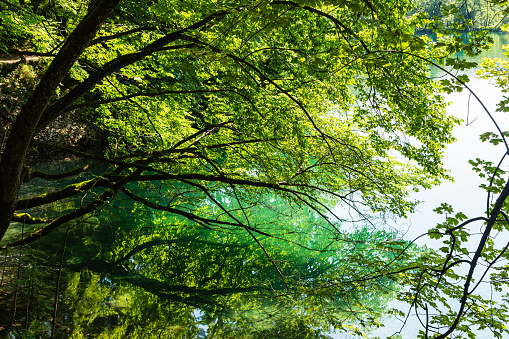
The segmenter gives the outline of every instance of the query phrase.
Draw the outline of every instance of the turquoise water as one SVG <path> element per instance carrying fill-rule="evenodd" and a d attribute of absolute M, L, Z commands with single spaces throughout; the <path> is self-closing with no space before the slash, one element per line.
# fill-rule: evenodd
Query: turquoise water
<path fill-rule="evenodd" d="M 17 308 L 4 309 L 0 315 L 5 327 L 12 324 L 15 329 L 6 332 L 48 338 L 81 337 L 115 338 L 228 338 L 239 337 L 262 338 L 296 338 L 300 337 L 325 338 L 334 327 L 367 325 L 381 316 L 397 288 L 395 282 L 386 278 L 352 281 L 356 277 L 373 273 L 368 264 L 392 260 L 405 243 L 380 248 L 379 243 L 394 238 L 395 234 L 363 228 L 341 234 L 312 210 L 286 204 L 276 196 L 259 197 L 242 213 L 249 213 L 251 227 L 256 230 L 252 236 L 244 229 L 227 225 L 220 227 L 206 227 L 182 217 L 151 209 L 120 195 L 97 213 L 83 218 L 80 222 L 67 224 L 32 244 L 0 253 L 0 265 L 3 269 L 1 289 L 5 294 L 1 301 L 6 305 L 15 298 Z M 128 189 L 155 203 L 162 203 L 171 190 L 180 189 L 161 182 L 149 184 L 131 184 Z M 40 210 L 28 210 L 34 216 L 49 218 L 87 203 L 102 190 L 69 198 L 67 203 Z M 201 216 L 210 217 L 218 214 L 207 200 L 197 198 L 180 206 L 199 205 Z M 55 191 L 59 188 L 44 180 L 37 180 L 27 189 L 32 193 Z M 77 163 L 64 162 L 41 167 L 45 170 L 56 173 L 66 171 Z M 11 232 L 8 241 L 30 231 L 18 224 Z M 215 198 L 235 209 L 228 197 L 217 194 Z M 100 167 L 92 173 L 98 175 L 109 169 Z"/>

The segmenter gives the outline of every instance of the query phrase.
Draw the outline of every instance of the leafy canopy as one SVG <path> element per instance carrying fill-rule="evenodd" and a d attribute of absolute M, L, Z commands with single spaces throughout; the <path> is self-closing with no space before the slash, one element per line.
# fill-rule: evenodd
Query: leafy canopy
<path fill-rule="evenodd" d="M 109 133 L 111 147 L 103 161 L 149 170 L 171 180 L 206 189 L 228 189 L 239 198 L 256 195 L 259 190 L 276 190 L 280 195 L 321 210 L 338 198 L 351 208 L 359 201 L 371 211 L 382 211 L 404 216 L 415 204 L 406 200 L 409 189 L 427 188 L 447 177 L 440 159 L 444 145 L 453 141 L 451 130 L 457 120 L 445 115 L 443 99 L 437 94 L 441 86 L 429 79 L 427 61 L 418 55 L 440 58 L 451 52 L 423 37 L 414 36 L 413 31 L 422 19 L 406 16 L 410 3 L 403 1 L 376 2 L 352 1 L 338 4 L 326 2 L 286 1 L 236 2 L 178 1 L 138 2 L 122 1 L 99 30 L 96 37 L 80 56 L 43 111 L 36 130 L 41 131 L 58 117 L 77 111 Z M 35 53 L 55 53 L 88 9 L 82 2 L 48 4 L 55 10 L 46 9 L 41 2 L 25 6 L 35 13 L 30 18 L 44 19 L 52 29 L 23 34 L 43 36 L 23 43 Z"/>
<path fill-rule="evenodd" d="M 250 211 L 259 204 L 258 199 L 270 192 L 284 207 L 308 207 L 326 222 L 327 230 L 337 239 L 348 221 L 358 222 L 357 216 L 347 219 L 334 207 L 339 201 L 344 209 L 356 212 L 365 219 L 374 211 L 404 216 L 416 205 L 407 199 L 409 191 L 427 188 L 449 177 L 440 160 L 445 145 L 453 141 L 451 130 L 459 121 L 446 115 L 441 90 L 455 89 L 460 82 L 436 83 L 429 76 L 430 59 L 459 70 L 472 66 L 450 56 L 463 49 L 475 55 L 487 41 L 481 34 L 468 45 L 456 36 L 443 36 L 435 42 L 414 34 L 415 29 L 433 22 L 419 13 L 409 16 L 410 1 L 242 1 L 109 1 L 4 1 L 0 2 L 2 21 L 23 23 L 18 30 L 11 30 L 0 46 L 14 55 L 40 57 L 32 70 L 42 79 L 38 86 L 23 88 L 28 99 L 5 126 L 5 141 L 0 166 L 0 237 L 11 220 L 36 225 L 33 234 L 7 245 L 14 246 L 40 239 L 65 223 L 76 225 L 107 206 L 118 194 L 135 201 L 133 212 L 143 207 L 186 219 L 201 228 L 220 232 L 231 229 L 244 230 L 286 285 L 291 282 L 259 237 L 276 238 L 278 228 L 257 225 Z M 102 155 L 92 154 L 54 142 L 41 142 L 39 132 L 54 128 L 57 121 L 72 114 L 98 126 L 109 135 L 109 147 Z M 95 160 L 66 173 L 47 173 L 23 167 L 29 145 Z M 387 267 L 359 254 L 350 259 L 360 265 L 350 265 L 352 280 L 376 281 L 373 276 L 387 276 Z M 25 187 L 38 178 L 49 180 L 71 179 L 71 184 L 58 190 L 17 200 L 22 181 Z M 36 218 L 22 211 L 59 204 L 58 214 Z M 129 185 L 136 181 L 146 190 L 160 183 L 159 196 L 147 196 Z M 295 238 L 286 234 L 284 240 L 302 246 L 318 233 L 307 229 L 307 236 Z M 401 269 L 401 280 L 413 282 L 412 267 Z M 13 73 L 8 70 L 1 75 L 8 79 Z M 79 198 L 79 204 L 68 203 L 71 198 Z M 364 268 L 375 270 L 366 278 Z M 20 7 L 23 14 L 12 14 Z"/>

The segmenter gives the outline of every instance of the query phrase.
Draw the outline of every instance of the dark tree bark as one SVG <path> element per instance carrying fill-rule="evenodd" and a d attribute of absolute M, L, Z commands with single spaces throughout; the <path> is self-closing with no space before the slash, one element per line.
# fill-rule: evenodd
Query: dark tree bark
<path fill-rule="evenodd" d="M 12 127 L 0 160 L 0 239 L 2 239 L 8 228 L 17 203 L 18 195 L 21 183 L 26 154 L 30 143 L 36 133 L 38 124 L 43 113 L 61 81 L 86 48 L 90 45 L 101 25 L 113 11 L 119 0 L 98 0 L 90 7 L 88 13 L 68 38 L 42 78 L 31 96 L 20 112 Z"/>

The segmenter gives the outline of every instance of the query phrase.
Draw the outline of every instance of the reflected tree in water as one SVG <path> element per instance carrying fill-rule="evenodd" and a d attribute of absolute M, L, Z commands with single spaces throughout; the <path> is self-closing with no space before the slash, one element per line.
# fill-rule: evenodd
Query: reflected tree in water
<path fill-rule="evenodd" d="M 127 199 L 113 202 L 96 217 L 64 233 L 56 233 L 42 239 L 38 246 L 47 253 L 55 253 L 57 261 L 44 263 L 57 271 L 61 244 L 66 244 L 55 331 L 60 335 L 112 337 L 161 336 L 173 337 L 260 338 L 305 334 L 324 339 L 332 329 L 354 333 L 361 332 L 380 325 L 379 320 L 386 308 L 386 304 L 398 289 L 396 282 L 386 277 L 361 281 L 358 276 L 368 276 L 387 262 L 402 263 L 419 253 L 409 249 L 398 257 L 407 244 L 393 242 L 394 234 L 362 228 L 337 235 L 334 228 L 312 210 L 282 204 L 277 196 L 264 196 L 246 210 L 230 207 L 238 213 L 250 213 L 253 227 L 268 234 L 258 236 L 259 245 L 242 228 L 228 226 L 206 229 L 182 217 L 173 216 L 147 208 L 144 204 Z M 150 187 L 143 184 L 129 187 L 133 191 L 143 192 L 148 200 L 160 197 L 160 186 L 156 195 L 150 194 Z M 204 219 L 212 213 L 213 205 L 201 200 Z M 278 272 L 267 259 L 266 252 L 277 258 Z M 224 194 L 215 197 L 224 203 L 235 204 Z M 50 311 L 40 321 L 52 322 Z"/>

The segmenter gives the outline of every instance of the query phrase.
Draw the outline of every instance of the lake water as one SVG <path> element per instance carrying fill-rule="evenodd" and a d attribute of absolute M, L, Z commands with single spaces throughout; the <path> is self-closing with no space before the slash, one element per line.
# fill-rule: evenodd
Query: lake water
<path fill-rule="evenodd" d="M 339 285 L 335 281 L 347 281 L 351 272 L 367 269 L 360 264 L 353 265 L 354 259 L 364 256 L 387 256 L 391 255 L 369 247 L 369 243 L 391 239 L 395 234 L 388 232 L 359 229 L 342 242 L 334 240 L 329 226 L 324 224 L 309 210 L 280 210 L 277 197 L 266 196 L 253 213 L 261 226 L 278 227 L 278 231 L 286 236 L 286 241 L 259 236 L 264 248 L 278 255 L 277 265 L 295 288 L 289 291 L 266 256 L 245 232 L 232 229 L 219 232 L 194 226 L 183 218 L 171 217 L 139 207 L 128 200 L 118 200 L 73 228 L 56 231 L 42 241 L 34 243 L 31 248 L 0 253 L 0 333 L 6 338 L 20 337 L 34 331 L 35 337 L 74 338 L 245 338 L 327 338 L 348 338 L 344 333 L 330 333 L 330 323 L 355 324 L 358 317 L 367 323 L 390 305 L 395 287 L 393 282 L 381 279 L 362 285 Z M 479 133 L 496 130 L 477 102 L 465 91 L 448 95 L 450 113 L 466 121 L 453 132 L 459 141 L 447 148 L 443 161 L 456 180 L 414 195 L 423 202 L 408 220 L 399 220 L 392 226 L 405 232 L 409 241 L 444 219 L 431 211 L 442 202 L 450 202 L 457 211 L 462 211 L 470 217 L 483 215 L 487 195 L 477 187 L 482 182 L 472 170 L 467 161 L 478 157 L 497 162 L 505 150 L 479 141 Z M 509 118 L 494 111 L 502 93 L 488 81 L 476 78 L 472 70 L 469 84 L 500 123 L 503 130 L 509 130 Z M 479 57 L 503 57 L 502 44 L 509 44 L 509 36 L 498 34 L 492 49 Z M 399 331 L 401 325 L 396 319 L 382 318 L 385 327 L 372 333 L 383 337 Z M 53 210 L 34 211 L 45 218 L 91 200 L 89 195 Z M 143 191 L 145 196 L 153 198 L 165 190 L 176 189 L 161 185 L 138 187 L 134 185 L 129 189 Z M 411 317 L 402 333 L 404 338 L 415 338 L 419 325 Z M 48 183 L 36 180 L 29 190 L 47 192 Z M 56 172 L 66 170 L 66 161 L 46 169 Z M 324 252 L 301 250 L 294 242 L 316 249 L 328 249 Z M 435 246 L 430 241 L 422 239 L 418 245 Z M 7 238 L 14 239 L 20 235 L 18 229 Z M 15 329 L 8 331 L 1 329 L 13 324 Z M 30 230 L 28 226 L 23 231 L 26 235 Z M 358 246 L 363 241 L 367 247 Z"/>
<path fill-rule="evenodd" d="M 442 217 L 429 212 L 443 202 L 449 202 L 458 212 L 462 211 L 470 216 L 480 215 L 485 211 L 486 201 L 485 192 L 478 187 L 483 182 L 476 173 L 472 171 L 468 160 L 480 158 L 498 163 L 505 151 L 502 145 L 496 147 L 489 143 L 480 141 L 479 135 L 485 132 L 498 132 L 480 103 L 465 89 L 462 93 L 453 93 L 445 97 L 450 103 L 447 112 L 463 120 L 462 124 L 454 129 L 454 135 L 457 139 L 456 143 L 449 145 L 444 155 L 445 167 L 450 170 L 455 182 L 445 182 L 441 186 L 415 194 L 415 198 L 423 202 L 418 208 L 419 212 L 410 217 L 412 235 L 416 235 L 422 229 L 426 229 L 440 221 Z M 476 93 L 500 126 L 503 131 L 509 130 L 509 118 L 506 113 L 496 112 L 496 106 L 502 98 L 502 92 L 489 80 L 481 79 L 475 75 L 478 70 L 469 70 L 467 73 L 471 79 L 468 85 L 471 90 Z M 473 60 L 479 62 L 484 58 L 504 58 L 502 46 L 509 44 L 509 35 L 503 34 L 493 34 L 494 42 L 491 50 L 484 52 Z"/>
<path fill-rule="evenodd" d="M 257 234 L 257 239 L 266 251 L 276 257 L 276 263 L 285 281 L 246 231 L 232 227 L 209 229 L 188 220 L 141 207 L 129 199 L 115 199 L 99 213 L 46 236 L 31 246 L 0 253 L 1 280 L 0 285 L 0 327 L 9 327 L 11 321 L 16 330 L 5 333 L 6 338 L 18 332 L 46 338 L 83 337 L 112 338 L 234 338 L 238 337 L 271 338 L 323 337 L 334 323 L 353 325 L 360 314 L 366 322 L 382 313 L 388 301 L 392 299 L 396 283 L 383 277 L 362 283 L 348 283 L 352 273 L 370 272 L 359 258 L 382 257 L 387 261 L 395 258 L 385 248 L 375 249 L 371 244 L 393 238 L 395 234 L 358 229 L 343 239 L 313 211 L 304 209 L 289 210 L 276 196 L 260 197 L 255 206 L 247 209 L 251 215 L 251 224 L 261 230 L 268 228 L 278 237 L 267 237 Z M 149 186 L 128 185 L 128 189 L 154 201 L 173 188 L 160 183 Z M 89 202 L 92 197 L 88 194 L 61 205 L 30 213 L 46 218 Z M 44 180 L 34 180 L 28 188 L 30 192 L 47 192 L 50 188 Z M 50 172 L 63 172 L 77 163 L 64 162 L 43 168 Z M 201 205 L 204 215 L 208 214 L 208 201 L 197 198 L 193 203 Z M 19 237 L 22 228 L 18 227 L 10 235 L 11 240 Z M 96 168 L 98 175 L 106 168 Z M 216 199 L 226 199 L 217 194 Z"/>
<path fill-rule="evenodd" d="M 445 97 L 450 103 L 447 109 L 448 113 L 463 119 L 463 123 L 454 129 L 454 135 L 458 140 L 453 144 L 449 145 L 444 155 L 444 164 L 454 178 L 454 182 L 445 182 L 440 186 L 414 194 L 413 198 L 422 202 L 414 213 L 406 220 L 400 220 L 396 223 L 406 231 L 405 239 L 415 239 L 437 224 L 444 221 L 444 216 L 434 213 L 433 209 L 437 207 L 444 201 L 453 206 L 455 212 L 463 212 L 470 218 L 485 215 L 486 207 L 486 192 L 478 186 L 487 182 L 475 173 L 468 161 L 478 158 L 491 161 L 495 164 L 499 162 L 505 151 L 502 145 L 495 146 L 487 142 L 480 142 L 479 135 L 485 132 L 497 132 L 496 128 L 482 106 L 465 90 L 460 93 L 453 93 Z M 475 92 L 500 126 L 503 132 L 509 130 L 509 117 L 506 113 L 496 112 L 496 105 L 503 98 L 503 93 L 494 85 L 493 81 L 482 79 L 476 76 L 477 70 L 471 70 L 467 72 L 470 79 L 468 85 L 471 90 Z M 504 54 L 503 45 L 509 45 L 509 35 L 503 34 L 493 34 L 494 42 L 491 50 L 484 52 L 473 60 L 479 62 L 484 58 L 505 58 Z M 401 329 L 401 322 L 394 319 L 385 319 L 385 329 L 373 332 L 383 338 Z M 412 315 L 402 332 L 404 338 L 415 338 L 421 326 Z M 416 241 L 420 245 L 425 245 L 436 248 L 440 246 L 440 243 L 431 241 L 426 236 Z M 490 338 L 494 336 L 490 331 L 478 332 L 478 338 Z M 473 241 L 467 245 L 470 251 L 475 251 L 477 243 Z M 509 237 L 500 234 L 497 240 L 506 243 Z M 476 224 L 472 229 L 477 233 L 480 228 L 480 224 Z M 507 160 L 501 169 L 507 170 Z M 489 295 L 490 291 L 486 289 L 485 293 Z"/>

